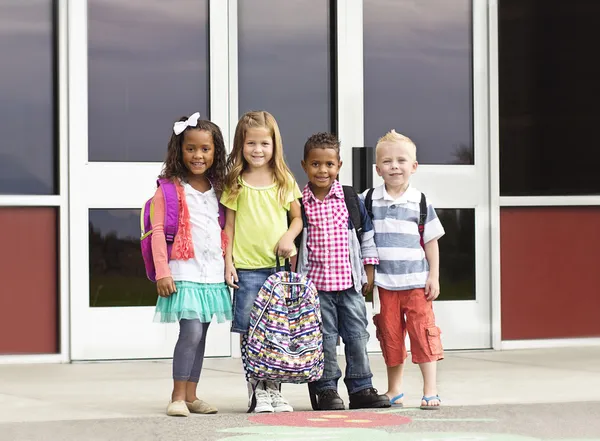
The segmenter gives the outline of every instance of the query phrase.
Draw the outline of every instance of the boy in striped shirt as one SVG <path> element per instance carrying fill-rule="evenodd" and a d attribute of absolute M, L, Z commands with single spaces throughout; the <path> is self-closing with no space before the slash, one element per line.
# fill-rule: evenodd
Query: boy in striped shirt
<path fill-rule="evenodd" d="M 426 200 L 427 212 L 421 239 L 419 225 L 421 193 L 410 185 L 410 176 L 417 171 L 416 146 L 409 138 L 392 130 L 379 139 L 376 148 L 376 170 L 385 183 L 372 191 L 372 215 L 379 260 L 375 275 L 375 285 L 379 294 L 381 312 L 374 319 L 388 374 L 388 389 L 386 393 L 393 405 L 402 406 L 402 382 L 404 363 L 407 356 L 405 339 L 407 331 L 411 342 L 412 362 L 419 364 L 424 380 L 423 397 L 421 403 L 421 409 L 439 409 L 441 401 L 437 392 L 437 361 L 443 359 L 443 351 L 440 336 L 440 329 L 436 326 L 432 303 L 439 295 L 439 256 L 438 239 L 443 236 L 444 230 L 432 205 Z M 368 190 L 361 196 L 366 197 Z"/>
<path fill-rule="evenodd" d="M 344 189 L 337 179 L 342 162 L 340 156 L 340 142 L 333 133 L 317 133 L 308 138 L 304 148 L 303 168 L 309 180 L 303 191 L 302 202 L 304 227 L 297 256 L 297 272 L 308 276 L 318 288 L 323 329 L 324 373 L 318 381 L 308 384 L 313 410 L 341 410 L 346 407 L 338 392 L 338 381 L 342 375 L 336 356 L 336 343 L 339 335 L 345 343 L 346 365 L 344 382 L 348 391 L 350 409 L 390 407 L 389 399 L 374 388 L 372 382 L 372 374 L 367 353 L 367 343 L 369 339 L 367 315 L 363 293 L 373 288 L 373 268 L 378 262 L 371 221 L 361 200 L 353 193 L 357 206 L 351 210 L 359 210 L 362 226 L 360 240 L 348 208 Z"/>

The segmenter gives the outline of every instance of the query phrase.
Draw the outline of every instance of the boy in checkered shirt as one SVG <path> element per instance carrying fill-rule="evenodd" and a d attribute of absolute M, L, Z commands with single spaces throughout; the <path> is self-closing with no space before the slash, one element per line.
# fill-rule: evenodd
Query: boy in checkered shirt
<path fill-rule="evenodd" d="M 340 143 L 334 134 L 318 133 L 309 138 L 305 144 L 302 165 L 310 181 L 303 190 L 302 200 L 304 228 L 298 253 L 297 271 L 309 277 L 318 289 L 323 323 L 323 342 L 325 362 L 324 374 L 319 381 L 309 384 L 312 405 L 315 410 L 344 410 L 344 404 L 337 391 L 337 384 L 341 374 L 336 355 L 336 344 L 339 336 L 343 339 L 347 364 L 344 381 L 348 390 L 351 409 L 390 407 L 388 396 L 379 393 L 373 387 L 371 379 L 372 375 L 366 349 L 369 338 L 367 317 L 363 294 L 372 290 L 374 282 L 374 265 L 379 263 L 372 224 L 362 201 L 353 193 L 356 205 L 362 220 L 361 242 L 351 221 L 344 195 L 344 189 L 337 179 L 342 163 L 340 156 Z"/>

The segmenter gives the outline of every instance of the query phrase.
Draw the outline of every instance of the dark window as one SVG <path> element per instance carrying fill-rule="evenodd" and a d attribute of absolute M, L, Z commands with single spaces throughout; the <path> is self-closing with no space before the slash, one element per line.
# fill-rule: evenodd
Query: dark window
<path fill-rule="evenodd" d="M 160 162 L 164 160 L 173 122 L 181 116 L 188 116 L 198 110 L 203 118 L 209 118 L 209 62 L 208 0 L 146 0 L 142 2 L 88 0 L 89 144 L 89 161 Z"/>
<path fill-rule="evenodd" d="M 475 209 L 437 209 L 436 211 L 446 233 L 439 241 L 440 255 L 440 301 L 457 300 L 475 300 L 475 224 Z"/>
<path fill-rule="evenodd" d="M 238 8 L 239 115 L 251 110 L 265 110 L 273 114 L 281 130 L 286 160 L 301 186 L 307 181 L 300 162 L 303 158 L 303 147 L 307 137 L 316 132 L 334 130 L 332 83 L 333 66 L 332 59 L 332 36 L 336 31 L 330 24 L 334 15 L 328 0 L 296 0 L 292 2 L 277 0 L 240 0 Z"/>
<path fill-rule="evenodd" d="M 54 32 L 54 17 L 53 2 L 49 0 L 31 0 L 26 2 L 0 2 L 0 194 L 30 194 L 49 195 L 58 193 L 57 178 L 55 113 L 56 56 Z"/>
<path fill-rule="evenodd" d="M 379 138 L 392 129 L 413 139 L 418 147 L 417 157 L 421 164 L 473 164 L 472 6 L 470 0 L 424 0 L 414 1 L 364 0 L 364 59 L 365 141 L 366 145 L 374 146 Z"/>
<path fill-rule="evenodd" d="M 112 210 L 100 209 L 89 210 L 90 294 L 90 307 L 129 306 L 155 306 L 157 299 L 157 293 L 155 285 L 146 278 L 145 270 L 140 247 L 140 210 L 132 210 L 116 209 Z"/>
<path fill-rule="evenodd" d="M 600 2 L 585 0 L 560 1 L 548 0 L 503 0 L 499 3 L 499 90 L 500 144 L 500 184 L 502 196 L 571 195 L 600 194 L 600 174 L 598 170 L 598 125 L 600 121 L 600 108 L 597 103 L 600 93 L 600 67 L 595 60 L 598 49 L 598 28 L 600 13 Z"/>

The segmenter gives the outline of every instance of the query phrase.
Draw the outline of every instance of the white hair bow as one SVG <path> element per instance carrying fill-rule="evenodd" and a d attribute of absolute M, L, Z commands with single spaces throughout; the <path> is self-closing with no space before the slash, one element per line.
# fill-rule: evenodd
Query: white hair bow
<path fill-rule="evenodd" d="M 175 134 L 175 135 L 179 135 L 188 127 L 195 127 L 200 117 L 200 114 L 201 113 L 197 112 L 193 114 L 185 121 L 179 121 L 174 123 L 173 130 Z"/>

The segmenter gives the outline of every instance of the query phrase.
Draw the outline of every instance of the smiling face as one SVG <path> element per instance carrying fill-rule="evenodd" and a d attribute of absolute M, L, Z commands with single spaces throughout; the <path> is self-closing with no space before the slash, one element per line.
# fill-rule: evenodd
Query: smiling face
<path fill-rule="evenodd" d="M 268 167 L 273 156 L 273 138 L 269 130 L 264 127 L 258 127 L 254 128 L 249 128 L 246 133 L 243 148 L 243 156 L 248 165 L 252 169 L 258 169 L 264 167 Z"/>
<path fill-rule="evenodd" d="M 311 184 L 313 192 L 318 197 L 318 193 L 324 196 L 328 193 L 339 173 L 342 163 L 336 150 L 332 148 L 326 148 L 316 147 L 307 152 L 306 159 L 302 161 L 302 166 Z"/>
<path fill-rule="evenodd" d="M 376 168 L 377 172 L 383 179 L 386 185 L 395 188 L 401 188 L 405 190 L 408 187 L 411 175 L 416 171 L 418 164 L 415 157 L 415 148 L 413 144 L 406 141 L 388 141 L 380 143 L 377 147 L 376 156 Z"/>
<path fill-rule="evenodd" d="M 213 164 L 215 148 L 213 140 L 212 134 L 205 130 L 189 129 L 185 131 L 182 143 L 182 160 L 189 173 L 190 177 L 204 175 Z"/>

